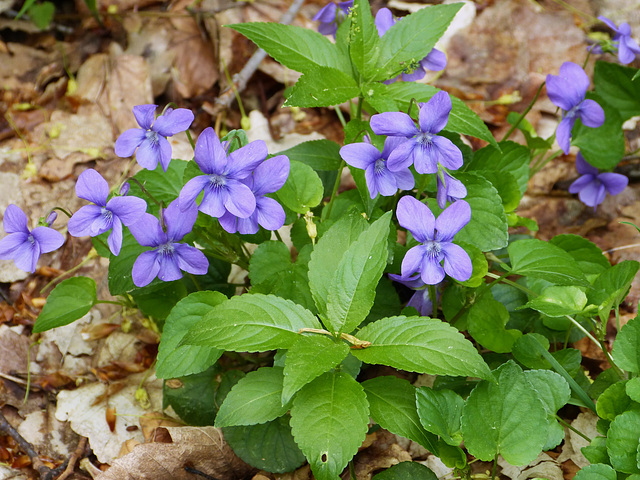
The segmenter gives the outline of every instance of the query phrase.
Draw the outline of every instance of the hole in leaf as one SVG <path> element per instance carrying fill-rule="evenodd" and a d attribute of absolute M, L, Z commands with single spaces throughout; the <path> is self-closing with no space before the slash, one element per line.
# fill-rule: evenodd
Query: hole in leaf
<path fill-rule="evenodd" d="M 328 458 L 326 453 L 323 453 L 321 457 L 321 461 L 324 463 L 325 462 L 327 462 Z"/>

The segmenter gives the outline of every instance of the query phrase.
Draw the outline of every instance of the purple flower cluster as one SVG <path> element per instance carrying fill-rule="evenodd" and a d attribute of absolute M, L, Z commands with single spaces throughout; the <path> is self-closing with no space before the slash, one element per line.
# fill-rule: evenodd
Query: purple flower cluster
<path fill-rule="evenodd" d="M 582 175 L 570 185 L 569 192 L 574 194 L 578 193 L 580 200 L 586 205 L 595 209 L 599 204 L 603 202 L 607 193 L 611 195 L 616 195 L 622 192 L 628 184 L 628 178 L 624 175 L 613 173 L 599 173 L 598 169 L 587 163 L 580 152 L 576 157 L 576 170 Z"/>
<path fill-rule="evenodd" d="M 614 34 L 611 47 L 606 50 L 609 51 L 617 52 L 620 63 L 625 64 L 631 63 L 640 52 L 640 47 L 636 41 L 631 36 L 631 30 L 630 25 L 626 22 L 617 27 L 615 23 L 609 19 L 603 16 L 599 16 L 598 19 L 605 23 L 610 28 L 613 30 Z M 591 52 L 598 54 L 602 54 L 605 51 L 601 45 L 595 45 L 591 47 Z"/>
<path fill-rule="evenodd" d="M 440 50 L 433 48 L 426 57 L 419 61 L 417 65 L 413 65 L 406 69 L 399 77 L 383 82 L 386 83 L 391 83 L 401 77 L 405 81 L 416 81 L 425 77 L 426 70 L 437 71 L 441 71 L 446 67 L 447 63 L 446 55 Z M 396 22 L 391 11 L 387 8 L 381 8 L 376 15 L 375 22 L 379 36 L 382 37 Z"/>
<path fill-rule="evenodd" d="M 552 102 L 563 110 L 563 117 L 555 132 L 559 146 L 565 154 L 569 153 L 572 129 L 577 119 L 580 119 L 585 126 L 593 128 L 601 127 L 605 120 L 604 110 L 595 100 L 585 99 L 586 92 L 590 83 L 588 76 L 580 66 L 572 62 L 564 62 L 560 68 L 559 75 L 547 75 L 546 82 L 548 96 Z"/>
<path fill-rule="evenodd" d="M 196 143 L 195 152 L 195 161 L 204 174 L 194 177 L 185 184 L 178 197 L 182 211 L 189 208 L 202 191 L 203 197 L 198 209 L 206 214 L 219 219 L 223 228 L 230 233 L 238 232 L 245 234 L 257 233 L 260 225 L 269 230 L 276 230 L 283 226 L 285 219 L 285 214 L 281 205 L 265 195 L 277 191 L 284 185 L 289 173 L 289 160 L 285 155 L 281 155 L 265 160 L 268 154 L 265 142 L 260 140 L 252 142 L 228 155 L 213 129 L 209 127 L 203 131 Z"/>
<path fill-rule="evenodd" d="M 344 20 L 349 13 L 350 8 L 353 7 L 353 0 L 346 1 L 340 2 L 337 5 L 333 2 L 328 3 L 326 6 L 319 10 L 312 20 L 321 22 L 317 30 L 323 35 L 335 35 L 339 26 Z"/>
<path fill-rule="evenodd" d="M 127 130 L 115 141 L 115 154 L 121 157 L 128 157 L 133 155 L 137 149 L 136 158 L 137 162 L 144 168 L 151 170 L 156 169 L 159 162 L 162 166 L 165 173 L 171 160 L 171 146 L 166 137 L 172 136 L 188 129 L 194 119 L 194 115 L 190 110 L 181 108 L 174 110 L 168 107 L 163 114 L 154 119 L 155 112 L 157 105 L 148 104 L 133 107 L 133 112 L 136 119 L 141 128 L 134 128 Z"/>

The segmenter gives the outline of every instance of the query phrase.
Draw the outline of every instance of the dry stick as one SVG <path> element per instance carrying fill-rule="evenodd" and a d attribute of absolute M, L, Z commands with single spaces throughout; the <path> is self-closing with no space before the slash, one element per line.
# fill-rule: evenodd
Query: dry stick
<path fill-rule="evenodd" d="M 33 449 L 32 445 L 23 438 L 20 434 L 7 420 L 0 410 L 0 431 L 1 431 L 9 435 L 30 458 L 34 469 L 37 470 L 42 479 L 50 472 L 50 468 L 43 464 L 39 457 L 38 453 Z"/>
<path fill-rule="evenodd" d="M 63 472 L 57 480 L 64 480 L 74 473 L 76 461 L 83 456 L 86 447 L 87 439 L 86 437 L 81 437 L 75 450 L 71 456 L 68 460 L 66 467 Z"/>
<path fill-rule="evenodd" d="M 267 54 L 261 47 L 252 56 L 240 72 L 234 76 L 234 84 L 230 87 L 216 99 L 216 105 L 210 113 L 215 117 L 230 105 L 233 100 L 235 93 L 243 91 L 246 87 L 249 80 L 261 63 Z M 305 1 L 303 0 L 294 0 L 290 7 L 281 17 L 279 23 L 285 25 L 291 24 L 297 12 Z"/>

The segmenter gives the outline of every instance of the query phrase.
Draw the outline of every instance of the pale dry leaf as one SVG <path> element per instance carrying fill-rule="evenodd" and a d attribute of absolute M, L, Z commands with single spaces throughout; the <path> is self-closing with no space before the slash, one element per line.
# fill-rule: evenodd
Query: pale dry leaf
<path fill-rule="evenodd" d="M 563 480 L 563 472 L 557 461 L 547 454 L 542 451 L 534 461 L 524 466 L 514 466 L 505 461 L 500 455 L 498 458 L 498 464 L 501 468 L 501 474 L 513 480 L 526 480 L 530 478 L 542 478 L 550 480 Z"/>
<path fill-rule="evenodd" d="M 591 443 L 571 430 L 565 429 L 566 432 L 565 439 L 560 456 L 557 458 L 557 462 L 561 464 L 567 460 L 572 460 L 578 467 L 582 468 L 590 464 L 581 452 L 581 448 Z M 598 418 L 594 413 L 588 411 L 580 413 L 576 419 L 570 424 L 576 429 L 581 432 L 589 438 L 594 438 L 599 436 L 596 426 Z"/>
<path fill-rule="evenodd" d="M 257 140 L 263 140 L 267 145 L 269 153 L 276 153 L 290 148 L 303 142 L 313 140 L 324 139 L 325 137 L 316 132 L 306 135 L 295 133 L 288 133 L 279 140 L 274 140 L 271 136 L 267 120 L 260 111 L 254 110 L 249 113 L 251 126 L 247 131 L 247 136 L 250 142 Z"/>
<path fill-rule="evenodd" d="M 46 409 L 35 411 L 27 415 L 22 423 L 18 426 L 17 430 L 27 442 L 29 442 L 40 455 L 56 459 L 63 459 L 69 456 L 75 449 L 78 442 L 78 435 L 73 432 L 68 423 L 58 421 L 55 417 L 55 408 L 52 404 L 48 404 Z"/>
<path fill-rule="evenodd" d="M 170 478 L 174 480 L 191 480 L 194 475 L 185 471 L 185 465 L 190 467 L 220 480 L 232 480 L 245 477 L 251 472 L 256 470 L 240 460 L 226 443 L 220 430 L 214 427 L 167 427 L 173 443 L 148 443 L 135 446 L 131 453 L 114 461 L 106 472 L 95 480 L 154 480 L 160 478 Z"/>

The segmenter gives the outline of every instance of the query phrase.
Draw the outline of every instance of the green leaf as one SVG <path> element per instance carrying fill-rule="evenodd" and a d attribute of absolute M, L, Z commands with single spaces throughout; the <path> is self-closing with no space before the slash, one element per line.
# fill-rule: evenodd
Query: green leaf
<path fill-rule="evenodd" d="M 346 358 L 349 353 L 349 348 L 346 343 L 341 340 L 336 340 L 327 336 L 314 334 L 316 335 L 301 335 L 299 338 L 287 352 L 284 369 L 284 381 L 282 393 L 282 403 L 287 403 L 300 388 L 336 366 Z"/>
<path fill-rule="evenodd" d="M 283 65 L 296 71 L 305 73 L 315 67 L 329 67 L 340 68 L 340 63 L 339 53 L 335 46 L 328 39 L 317 32 L 306 28 L 276 23 L 269 23 L 256 22 L 250 23 L 227 25 L 250 39 L 277 61 Z"/>
<path fill-rule="evenodd" d="M 599 417 L 607 420 L 612 421 L 620 414 L 629 409 L 634 404 L 630 397 L 626 394 L 626 387 L 629 381 L 619 381 L 608 387 L 597 399 L 596 411 Z"/>
<path fill-rule="evenodd" d="M 484 277 L 485 277 L 488 271 L 488 262 L 482 251 L 474 245 L 463 242 L 457 241 L 455 242 L 464 249 L 470 257 L 472 264 L 472 275 L 468 280 L 459 283 L 465 286 L 475 288 L 485 283 Z"/>
<path fill-rule="evenodd" d="M 97 302 L 96 285 L 95 281 L 91 278 L 79 276 L 67 279 L 59 283 L 50 293 L 44 306 L 34 325 L 33 332 L 37 333 L 41 332 L 69 324 L 86 315 Z"/>
<path fill-rule="evenodd" d="M 285 415 L 272 421 L 256 425 L 229 427 L 223 427 L 224 439 L 241 459 L 252 466 L 269 472 L 278 473 L 291 472 L 304 464 L 306 460 L 293 438 L 289 424 L 289 417 Z"/>
<path fill-rule="evenodd" d="M 360 88 L 354 79 L 349 75 L 335 68 L 327 67 L 315 67 L 307 70 L 293 87 L 290 92 L 285 102 L 284 106 L 292 107 L 316 107 L 338 105 L 358 96 L 360 92 Z"/>
<path fill-rule="evenodd" d="M 419 387 L 416 393 L 416 405 L 420 421 L 426 430 L 437 435 L 446 443 L 453 446 L 459 446 L 462 440 L 462 436 L 460 424 L 460 420 L 465 401 L 460 396 L 451 390 L 446 389 L 440 390 L 436 390 L 426 387 Z"/>
<path fill-rule="evenodd" d="M 362 232 L 366 230 L 369 226 L 362 216 L 358 214 L 351 214 L 343 217 L 330 227 L 328 231 L 324 233 L 314 248 L 310 259 L 308 276 L 310 289 L 319 312 L 326 312 L 326 304 L 333 278 L 343 256 L 351 244 L 356 241 Z"/>
<path fill-rule="evenodd" d="M 292 263 L 290 251 L 284 243 L 277 241 L 267 241 L 260 244 L 250 259 L 249 274 L 252 284 L 252 293 L 258 293 L 273 294 L 293 301 L 312 311 L 316 308 L 308 284 L 308 247 L 304 252 L 300 252 L 296 262 Z"/>
<path fill-rule="evenodd" d="M 464 171 L 481 173 L 489 171 L 510 173 L 517 180 L 521 195 L 526 191 L 529 178 L 529 174 L 530 152 L 528 148 L 514 142 L 508 141 L 498 143 L 500 149 L 493 145 L 489 145 L 475 152 L 472 160 L 467 166 L 463 166 Z"/>
<path fill-rule="evenodd" d="M 503 171 L 486 170 L 484 171 L 477 171 L 473 172 L 489 181 L 497 191 L 502 201 L 505 212 L 513 212 L 518 206 L 522 197 L 517 180 L 511 173 Z"/>
<path fill-rule="evenodd" d="M 636 373 L 640 372 L 640 348 L 637 347 L 640 345 L 640 317 L 635 317 L 622 327 L 615 340 L 612 351 L 612 355 L 616 365 L 627 371 Z"/>
<path fill-rule="evenodd" d="M 595 66 L 594 75 L 594 81 L 596 93 L 610 105 L 618 111 L 623 121 L 635 116 L 640 115 L 640 81 L 632 80 L 638 71 L 638 69 L 603 61 L 597 61 Z"/>
<path fill-rule="evenodd" d="M 308 460 L 316 480 L 335 480 L 358 450 L 365 438 L 369 419 L 369 406 L 362 386 L 349 375 L 339 372 L 328 372 L 305 386 L 294 398 L 291 410 L 291 422 L 292 432 L 296 442 Z"/>
<path fill-rule="evenodd" d="M 447 28 L 463 4 L 457 3 L 455 4 L 431 6 L 419 10 L 397 21 L 383 36 L 380 41 L 380 52 L 377 60 L 375 80 L 386 80 L 394 77 L 421 60 L 431 51 L 437 41 L 445 32 Z"/>
<path fill-rule="evenodd" d="M 420 463 L 409 461 L 405 461 L 394 465 L 373 477 L 374 480 L 436 480 L 438 478 L 434 472 L 424 465 Z"/>
<path fill-rule="evenodd" d="M 604 464 L 591 464 L 593 465 L 588 465 L 579 470 L 574 477 L 574 480 L 617 480 L 617 475 L 615 470 L 611 466 Z"/>
<path fill-rule="evenodd" d="M 349 39 L 349 53 L 353 64 L 362 75 L 365 80 L 371 78 L 375 73 L 375 67 L 378 56 L 378 52 L 380 41 L 379 34 L 372 15 L 370 5 L 368 0 L 355 0 L 353 6 L 350 10 L 351 21 Z"/>
<path fill-rule="evenodd" d="M 587 162 L 597 168 L 607 170 L 614 168 L 620 161 L 625 152 L 625 140 L 622 128 L 622 120 L 617 110 L 609 105 L 595 94 L 588 91 L 585 98 L 595 100 L 604 110 L 606 120 L 602 126 L 597 128 L 591 128 L 586 126 L 578 119 L 572 131 L 572 144 L 579 147 L 583 156 Z"/>
<path fill-rule="evenodd" d="M 304 142 L 286 150 L 279 152 L 274 155 L 284 155 L 288 157 L 290 161 L 296 161 L 308 165 L 316 171 L 330 171 L 338 169 L 342 160 L 339 153 L 340 147 L 337 143 L 330 140 L 321 139 L 323 140 L 315 140 Z"/>
<path fill-rule="evenodd" d="M 132 275 L 132 269 L 135 262 L 140 254 L 151 248 L 139 245 L 131 233 L 126 229 L 123 233 L 123 241 L 121 250 L 118 256 L 111 254 L 109 258 L 108 283 L 111 295 L 121 295 L 137 289 L 133 282 Z M 149 286 L 152 288 L 161 282 L 157 277 Z"/>
<path fill-rule="evenodd" d="M 183 279 L 169 282 L 162 282 L 151 285 L 146 288 L 131 292 L 131 296 L 140 310 L 144 315 L 153 317 L 156 320 L 161 321 L 165 320 L 173 308 L 179 301 L 187 296 L 188 291 Z"/>
<path fill-rule="evenodd" d="M 497 384 L 486 381 L 480 382 L 471 393 L 463 410 L 462 429 L 466 447 L 471 454 L 484 461 L 491 461 L 496 454 L 501 454 L 506 461 L 513 465 L 525 465 L 534 460 L 541 451 L 547 439 L 548 419 L 544 406 L 534 391 L 523 372 L 512 360 L 495 370 L 495 375 L 498 380 Z"/>
<path fill-rule="evenodd" d="M 452 95 L 450 96 L 452 103 L 452 109 L 445 129 L 449 131 L 472 136 L 484 140 L 497 147 L 498 144 L 486 125 L 463 101 Z M 397 82 L 388 86 L 371 88 L 373 96 L 383 94 L 390 99 L 394 100 L 403 111 L 407 111 L 412 98 L 419 102 L 426 102 L 440 90 L 430 85 L 413 82 Z M 365 96 L 368 94 L 369 85 L 362 89 Z M 396 23 L 396 26 L 402 23 L 406 20 Z"/>
<path fill-rule="evenodd" d="M 246 294 L 239 296 L 235 296 L 211 310 L 203 319 L 190 328 L 181 343 L 183 345 L 198 345 L 214 347 L 222 350 L 255 352 L 290 348 L 297 339 L 301 328 L 322 328 L 318 320 L 311 312 L 292 302 L 273 295 Z"/>
<path fill-rule="evenodd" d="M 381 376 L 362 382 L 370 407 L 370 414 L 374 421 L 386 430 L 414 441 L 431 451 L 436 451 L 437 438 L 425 430 L 421 424 L 417 413 L 415 400 L 416 388 L 406 380 L 391 376 Z"/>
<path fill-rule="evenodd" d="M 276 194 L 283 205 L 297 213 L 306 213 L 312 208 L 320 204 L 323 197 L 323 186 L 322 182 L 315 171 L 309 166 L 299 162 L 290 161 L 290 173 L 284 185 Z"/>
<path fill-rule="evenodd" d="M 268 422 L 281 416 L 289 410 L 290 405 L 287 403 L 283 405 L 281 401 L 283 384 L 283 369 L 279 367 L 262 367 L 257 370 L 249 373 L 234 386 L 226 397 L 219 410 L 215 420 L 215 426 L 219 427 L 239 425 L 250 425 Z"/>
<path fill-rule="evenodd" d="M 181 377 L 204 371 L 216 362 L 223 352 L 210 346 L 179 345 L 190 328 L 195 325 L 210 311 L 216 306 L 228 300 L 224 295 L 218 292 L 203 291 L 193 293 L 177 303 L 170 313 L 165 322 L 159 348 L 156 369 L 156 376 L 163 378 Z"/>
<path fill-rule="evenodd" d="M 216 364 L 203 372 L 164 382 L 163 387 L 163 409 L 171 406 L 181 419 L 189 425 L 198 426 L 213 425 L 217 411 L 217 407 L 213 401 L 218 385 L 216 378 L 219 374 L 220 367 Z"/>
<path fill-rule="evenodd" d="M 599 315 L 605 322 L 608 320 L 611 309 L 617 307 L 624 299 L 640 267 L 640 263 L 629 260 L 625 260 L 606 270 L 597 277 L 593 284 L 593 288 L 588 291 L 589 302 L 598 306 Z"/>
<path fill-rule="evenodd" d="M 153 170 L 143 169 L 132 177 L 144 186 L 145 190 L 149 192 L 158 201 L 163 202 L 166 206 L 177 198 L 184 184 L 183 179 L 185 170 L 189 162 L 177 159 L 172 159 L 166 172 L 165 173 L 160 164 Z M 137 196 L 144 199 L 147 203 L 148 207 L 147 212 L 157 215 L 159 211 L 159 207 L 147 194 L 143 192 L 138 183 L 130 181 L 130 190 L 128 194 Z"/>
<path fill-rule="evenodd" d="M 438 320 L 421 317 L 411 317 L 397 316 L 376 321 L 362 328 L 356 335 L 358 339 L 372 342 L 368 348 L 352 350 L 352 354 L 364 362 L 372 364 L 381 364 L 404 370 L 435 375 L 470 376 L 493 379 L 489 369 L 473 345 L 455 328 Z"/>
<path fill-rule="evenodd" d="M 510 257 L 513 274 L 540 278 L 559 285 L 567 285 L 590 286 L 584 275 L 572 257 L 561 248 L 538 239 L 526 239 L 516 241 L 510 244 L 507 249 Z"/>
<path fill-rule="evenodd" d="M 640 411 L 635 410 L 631 410 L 618 415 L 612 422 L 607 434 L 607 451 L 610 458 L 611 464 L 617 471 L 625 473 L 634 474 L 640 473 L 637 458 L 639 446 L 640 416 Z"/>
<path fill-rule="evenodd" d="M 531 308 L 551 317 L 563 317 L 567 315 L 575 315 L 583 312 L 587 304 L 587 297 L 582 288 L 571 286 L 549 286 L 543 290 L 542 294 L 532 299 L 523 307 Z"/>
<path fill-rule="evenodd" d="M 485 294 L 471 306 L 467 313 L 468 330 L 472 337 L 484 347 L 498 353 L 510 353 L 514 343 L 523 334 L 519 330 L 513 329 L 505 329 L 506 325 L 509 320 L 509 313 L 504 305 L 492 298 L 490 294 Z"/>
<path fill-rule="evenodd" d="M 552 238 L 549 242 L 561 248 L 571 255 L 586 276 L 592 280 L 592 275 L 597 275 L 610 268 L 611 266 L 601 249 L 593 243 L 582 236 L 570 234 L 561 234 Z"/>
<path fill-rule="evenodd" d="M 391 212 L 387 212 L 362 233 L 343 255 L 335 273 L 327 296 L 326 315 L 326 322 L 333 331 L 349 333 L 354 329 L 365 319 L 373 304 L 375 296 L 375 288 L 387 263 L 387 239 L 389 235 Z"/>
<path fill-rule="evenodd" d="M 627 382 L 625 387 L 625 391 L 628 397 L 635 402 L 640 403 L 640 377 L 633 377 Z"/>
<path fill-rule="evenodd" d="M 33 22 L 40 30 L 44 30 L 48 28 L 52 21 L 55 13 L 55 5 L 51 2 L 45 1 L 38 4 L 33 4 L 28 10 L 29 16 Z"/>

